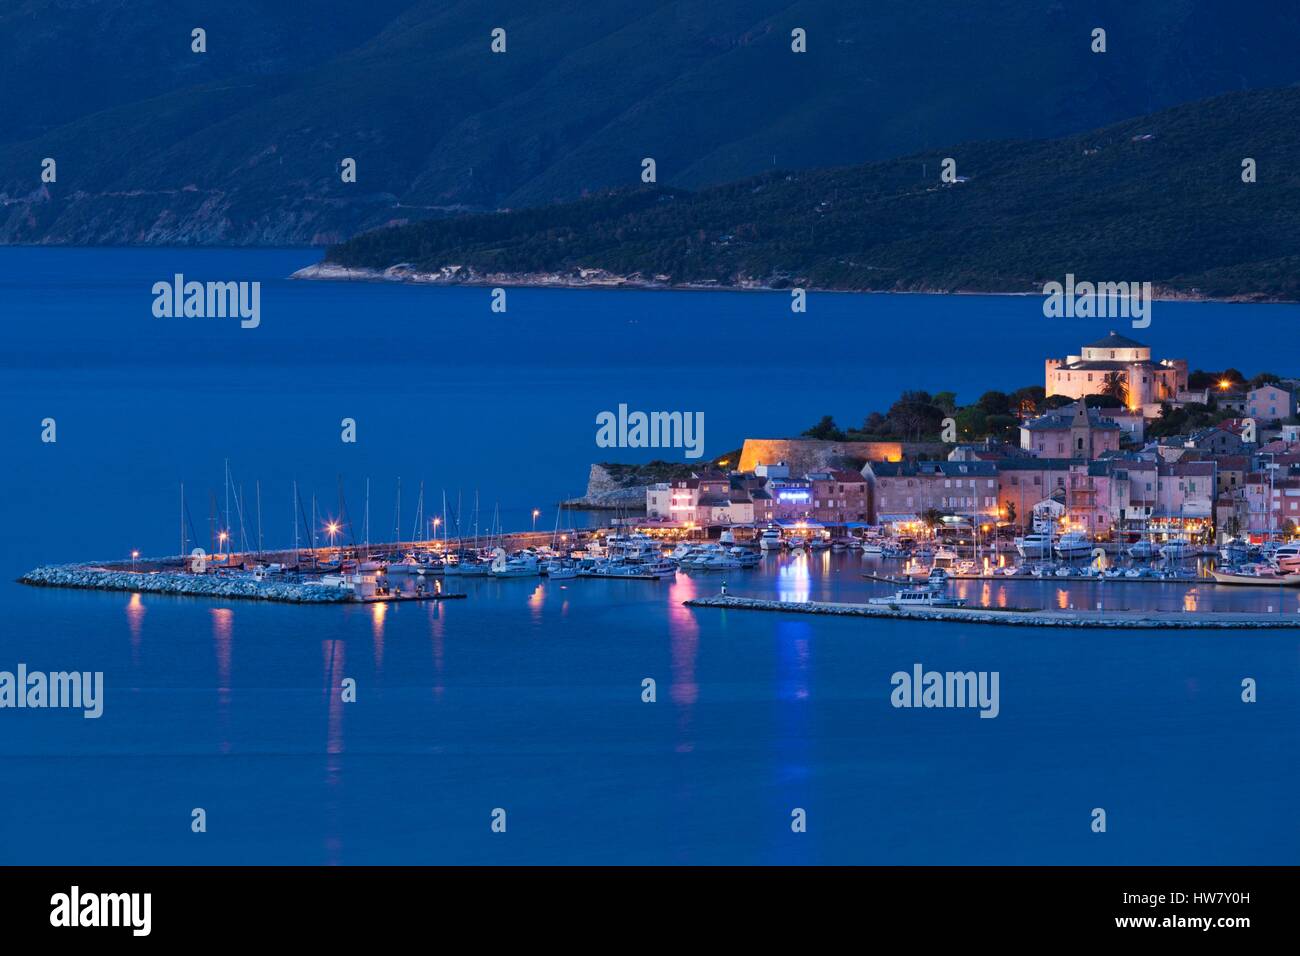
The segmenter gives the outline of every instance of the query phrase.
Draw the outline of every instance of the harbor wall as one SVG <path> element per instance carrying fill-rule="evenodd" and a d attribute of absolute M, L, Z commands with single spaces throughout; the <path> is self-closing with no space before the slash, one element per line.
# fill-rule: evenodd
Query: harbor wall
<path fill-rule="evenodd" d="M 783 461 L 789 463 L 792 475 L 801 475 L 810 472 L 847 468 L 857 469 L 862 461 L 898 461 L 919 456 L 945 458 L 952 446 L 934 442 L 830 441 L 807 439 L 767 439 L 747 438 L 744 442 L 738 469 L 742 471 L 752 471 L 757 464 L 773 465 Z"/>
<path fill-rule="evenodd" d="M 37 586 L 170 594 L 315 604 L 338 603 L 354 600 L 352 592 L 344 589 L 288 582 L 271 582 L 211 575 L 176 574 L 161 572 L 135 572 L 73 566 L 47 567 L 34 569 L 18 579 L 19 583 Z"/>

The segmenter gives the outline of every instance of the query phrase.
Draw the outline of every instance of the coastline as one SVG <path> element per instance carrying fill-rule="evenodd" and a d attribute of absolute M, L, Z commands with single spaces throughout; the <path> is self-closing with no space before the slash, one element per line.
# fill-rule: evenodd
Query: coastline
<path fill-rule="evenodd" d="M 390 282 L 425 285 L 518 288 L 601 289 L 658 291 L 788 292 L 796 285 L 774 285 L 757 279 L 725 284 L 717 281 L 676 283 L 666 279 L 648 278 L 637 273 L 621 275 L 598 269 L 576 269 L 563 272 L 529 272 L 481 273 L 474 269 L 457 265 L 447 266 L 435 272 L 420 271 L 403 262 L 383 269 L 345 266 L 324 260 L 293 272 L 288 278 L 310 281 Z M 848 294 L 1002 296 L 1042 297 L 1041 289 L 1010 289 L 997 291 L 922 287 L 913 289 L 875 289 L 799 286 L 808 292 Z M 1153 286 L 1153 301 L 1291 305 L 1300 304 L 1300 300 L 1254 295 L 1218 297 Z"/>

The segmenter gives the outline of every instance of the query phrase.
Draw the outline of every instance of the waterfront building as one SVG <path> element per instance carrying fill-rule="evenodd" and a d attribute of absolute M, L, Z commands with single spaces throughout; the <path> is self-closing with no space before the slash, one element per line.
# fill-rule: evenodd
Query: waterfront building
<path fill-rule="evenodd" d="M 870 520 L 875 524 L 883 514 L 921 516 L 935 509 L 945 514 L 995 519 L 999 512 L 997 487 L 998 479 L 997 464 L 987 461 L 924 461 L 920 462 L 868 462 L 861 472 L 867 482 L 872 510 Z"/>
<path fill-rule="evenodd" d="M 869 491 L 867 479 L 858 472 L 845 470 L 808 473 L 807 477 L 812 487 L 812 516 L 815 521 L 830 524 L 842 524 L 849 521 L 867 521 L 869 516 Z"/>
<path fill-rule="evenodd" d="M 1155 532 L 1182 533 L 1195 537 L 1210 533 L 1214 526 L 1214 502 L 1217 496 L 1216 463 L 1212 461 L 1181 461 L 1174 463 L 1161 463 L 1157 474 L 1156 501 L 1147 527 Z"/>
<path fill-rule="evenodd" d="M 771 477 L 763 488 L 773 499 L 773 519 L 778 522 L 805 521 L 811 520 L 813 508 L 812 501 L 812 483 L 806 479 L 789 477 Z"/>
<path fill-rule="evenodd" d="M 1040 458 L 1098 458 L 1107 451 L 1119 451 L 1121 430 L 1119 424 L 1095 408 L 1089 408 L 1081 401 L 1025 422 L 1021 427 L 1021 448 Z"/>
<path fill-rule="evenodd" d="M 1031 528 L 1032 509 L 1041 501 L 1055 495 L 1063 502 L 1071 468 L 1081 463 L 1076 460 L 1061 458 L 1013 458 L 997 461 L 997 490 L 1000 517 L 1018 529 L 1027 530 Z"/>
<path fill-rule="evenodd" d="M 1300 477 L 1290 476 L 1282 477 L 1275 474 L 1272 479 L 1265 473 L 1255 473 L 1248 476 L 1244 489 L 1246 505 L 1246 529 L 1253 538 L 1258 539 L 1267 536 L 1271 530 L 1276 534 L 1293 533 L 1300 525 Z"/>
<path fill-rule="evenodd" d="M 1077 399 L 1102 392 L 1110 375 L 1118 372 L 1126 388 L 1126 403 L 1131 410 L 1140 410 L 1148 417 L 1157 417 L 1161 402 L 1175 400 L 1180 392 L 1186 390 L 1188 381 L 1187 361 L 1183 359 L 1152 360 L 1150 347 L 1112 331 L 1104 338 L 1084 346 L 1079 355 L 1045 359 L 1045 387 L 1047 396 L 1064 395 Z"/>

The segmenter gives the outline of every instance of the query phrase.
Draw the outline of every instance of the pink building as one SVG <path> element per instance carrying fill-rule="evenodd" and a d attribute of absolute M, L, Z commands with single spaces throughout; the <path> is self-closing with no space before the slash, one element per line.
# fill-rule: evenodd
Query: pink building
<path fill-rule="evenodd" d="M 1116 372 L 1123 378 L 1126 390 L 1126 403 L 1130 409 L 1143 409 L 1153 418 L 1161 402 L 1175 400 L 1179 393 L 1187 388 L 1188 372 L 1186 359 L 1152 361 L 1149 347 L 1112 331 L 1104 338 L 1083 347 L 1081 354 L 1045 360 L 1045 387 L 1047 396 L 1059 394 L 1075 398 L 1101 393 L 1109 375 Z"/>
<path fill-rule="evenodd" d="M 1287 419 L 1293 416 L 1296 410 L 1295 397 L 1289 390 L 1274 384 L 1266 384 L 1247 393 L 1246 415 L 1258 422 L 1273 422 Z"/>
<path fill-rule="evenodd" d="M 1094 459 L 1109 451 L 1118 451 L 1120 446 L 1121 426 L 1113 420 L 1105 417 L 1097 408 L 1088 409 L 1081 401 L 1023 423 L 1021 427 L 1021 448 L 1039 458 Z"/>

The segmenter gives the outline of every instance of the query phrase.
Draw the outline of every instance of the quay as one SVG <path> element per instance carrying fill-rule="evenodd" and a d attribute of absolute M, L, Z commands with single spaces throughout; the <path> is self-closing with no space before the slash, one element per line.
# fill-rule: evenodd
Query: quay
<path fill-rule="evenodd" d="M 687 607 L 811 614 L 847 617 L 884 618 L 1015 626 L 1132 629 L 1267 629 L 1300 627 L 1300 613 L 1282 612 L 1267 614 L 1237 612 L 1187 611 L 1067 610 L 1029 609 L 1014 610 L 975 608 L 900 608 L 853 603 L 779 601 L 719 594 L 713 597 L 697 598 L 682 602 Z"/>
<path fill-rule="evenodd" d="M 960 573 L 948 571 L 946 576 L 953 581 L 1026 582 L 1056 582 L 1060 583 L 1089 582 L 1120 584 L 1177 584 L 1214 585 L 1219 584 L 1211 577 L 1203 577 L 1192 575 L 1181 575 L 1169 577 L 1148 577 L 1130 578 L 1122 576 L 1109 578 L 1098 575 L 1073 574 L 1062 576 L 1047 574 L 1036 576 L 1029 574 L 1006 575 L 1002 574 Z M 892 577 L 862 571 L 862 577 L 879 582 L 897 585 L 913 584 L 925 578 Z"/>

